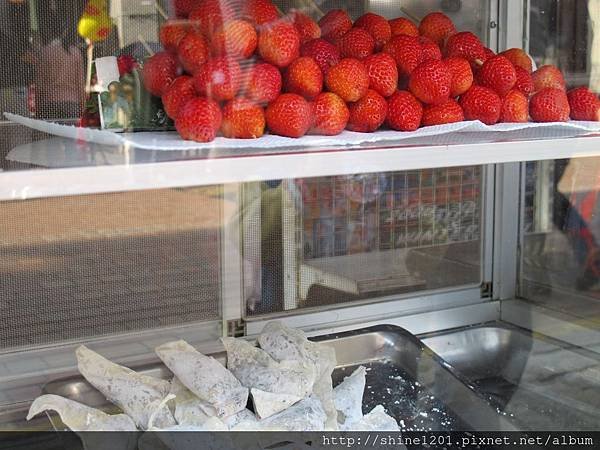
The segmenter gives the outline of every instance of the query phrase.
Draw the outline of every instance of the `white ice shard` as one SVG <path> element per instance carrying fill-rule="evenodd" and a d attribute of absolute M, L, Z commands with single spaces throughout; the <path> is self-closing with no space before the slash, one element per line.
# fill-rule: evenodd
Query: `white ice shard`
<path fill-rule="evenodd" d="M 84 346 L 80 346 L 76 351 L 79 372 L 111 402 L 119 407 L 125 413 L 132 418 L 138 427 L 143 430 L 147 429 L 150 416 L 156 412 L 155 426 L 168 427 L 176 424 L 175 419 L 166 405 L 160 406 L 164 398 L 169 394 L 170 382 L 140 374 L 128 368 L 112 362 Z"/>
<path fill-rule="evenodd" d="M 246 408 L 249 393 L 248 389 L 242 386 L 235 376 L 214 358 L 206 356 L 196 350 L 185 341 L 177 341 L 162 345 L 156 348 L 156 353 L 165 364 L 190 391 L 215 409 L 215 415 L 221 418 L 233 415 Z"/>
<path fill-rule="evenodd" d="M 382 405 L 377 405 L 372 411 L 356 422 L 350 424 L 346 423 L 344 427 L 340 427 L 340 431 L 350 431 L 354 432 L 367 431 L 381 431 L 385 432 L 396 431 L 400 431 L 398 424 L 394 418 L 388 415 Z"/>
<path fill-rule="evenodd" d="M 334 388 L 334 396 L 335 406 L 338 413 L 337 419 L 340 427 L 344 427 L 344 425 L 359 421 L 363 418 L 362 404 L 366 380 L 366 367 L 360 366 L 349 376 L 344 379 L 344 381 Z"/>
<path fill-rule="evenodd" d="M 58 413 L 63 423 L 71 430 L 76 432 L 83 431 L 138 431 L 134 422 L 127 414 L 120 414 L 110 415 L 72 400 L 55 395 L 47 394 L 39 397 L 35 399 L 30 408 L 26 419 L 29 420 L 40 413 L 48 410 L 52 410 Z"/>
<path fill-rule="evenodd" d="M 258 340 L 261 348 L 267 352 L 271 357 L 280 362 L 288 360 L 299 361 L 305 364 L 313 365 L 317 374 L 313 388 L 313 395 L 319 399 L 327 416 L 325 431 L 334 431 L 338 429 L 337 416 L 333 395 L 333 388 L 331 375 L 337 364 L 334 349 L 325 345 L 309 341 L 302 330 L 293 329 L 278 321 L 267 323 Z"/>
<path fill-rule="evenodd" d="M 315 379 L 315 366 L 306 362 L 290 360 L 278 362 L 263 350 L 242 339 L 221 338 L 227 353 L 227 367 L 245 387 L 250 387 L 256 414 L 262 419 L 266 418 L 283 410 L 311 394 Z"/>
<path fill-rule="evenodd" d="M 246 422 L 258 422 L 258 419 L 254 413 L 248 409 L 245 409 L 234 415 L 227 418 L 223 419 L 223 422 L 231 429 L 235 428 L 239 423 Z"/>
<path fill-rule="evenodd" d="M 232 428 L 232 431 L 295 431 L 300 432 L 323 431 L 327 416 L 318 398 L 312 396 L 299 402 L 287 409 L 266 419 L 258 421 L 244 421 Z"/>
<path fill-rule="evenodd" d="M 200 399 L 182 384 L 178 378 L 174 377 L 171 383 L 171 387 L 170 394 L 174 396 L 174 415 L 175 419 L 179 425 L 194 426 L 200 427 L 215 415 L 216 411 L 206 402 Z"/>

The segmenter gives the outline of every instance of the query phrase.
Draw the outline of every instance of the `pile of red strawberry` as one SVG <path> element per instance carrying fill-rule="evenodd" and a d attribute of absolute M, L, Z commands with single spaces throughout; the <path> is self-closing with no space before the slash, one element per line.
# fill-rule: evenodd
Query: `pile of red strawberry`
<path fill-rule="evenodd" d="M 249 0 L 232 5 L 236 0 L 173 0 L 179 19 L 167 21 L 161 28 L 160 38 L 165 50 L 149 59 L 143 69 L 145 87 L 154 95 L 161 96 L 165 108 L 183 139 L 211 142 L 219 132 L 230 138 L 259 138 L 268 130 L 274 134 L 298 138 L 306 134 L 337 135 L 345 129 L 362 132 L 373 132 L 384 126 L 401 131 L 414 131 L 420 127 L 477 119 L 485 123 L 539 121 L 600 120 L 600 103 L 597 96 L 582 86 L 567 93 L 563 74 L 555 66 L 544 66 L 532 73 L 532 61 L 524 51 L 512 48 L 496 56 L 471 32 L 458 32 L 450 19 L 439 11 L 427 15 L 418 26 L 405 18 L 389 20 L 372 13 L 365 14 L 355 22 L 342 10 L 331 10 L 317 22 L 298 10 L 283 16 L 270 0 Z"/>

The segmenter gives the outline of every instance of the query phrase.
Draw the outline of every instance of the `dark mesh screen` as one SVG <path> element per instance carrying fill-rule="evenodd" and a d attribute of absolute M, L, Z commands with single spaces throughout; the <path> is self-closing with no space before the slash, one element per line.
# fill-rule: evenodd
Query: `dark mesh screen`
<path fill-rule="evenodd" d="M 190 189 L 151 191 L 10 202 L 0 202 L 0 314 L 3 318 L 0 328 L 0 349 L 52 343 L 85 337 L 128 332 L 216 319 L 220 317 L 220 266 L 221 188 Z"/>

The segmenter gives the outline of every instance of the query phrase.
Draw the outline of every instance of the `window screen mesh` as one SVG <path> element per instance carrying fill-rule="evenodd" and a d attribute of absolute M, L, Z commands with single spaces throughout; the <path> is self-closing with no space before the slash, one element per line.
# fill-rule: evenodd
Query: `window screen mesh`
<path fill-rule="evenodd" d="M 150 191 L 0 203 L 0 313 L 3 318 L 0 328 L 0 349 L 46 344 L 75 339 L 143 330 L 216 319 L 220 317 L 220 270 L 221 188 Z"/>

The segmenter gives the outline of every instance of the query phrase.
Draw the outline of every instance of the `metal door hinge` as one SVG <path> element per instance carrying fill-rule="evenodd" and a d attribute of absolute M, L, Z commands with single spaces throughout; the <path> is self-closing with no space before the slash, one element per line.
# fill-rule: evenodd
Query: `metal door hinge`
<path fill-rule="evenodd" d="M 491 282 L 483 282 L 481 286 L 481 294 L 482 298 L 491 298 L 493 295 L 493 283 Z"/>
<path fill-rule="evenodd" d="M 246 326 L 245 322 L 241 319 L 231 320 L 226 322 L 226 333 L 228 337 L 232 337 L 237 338 L 246 336 Z"/>

